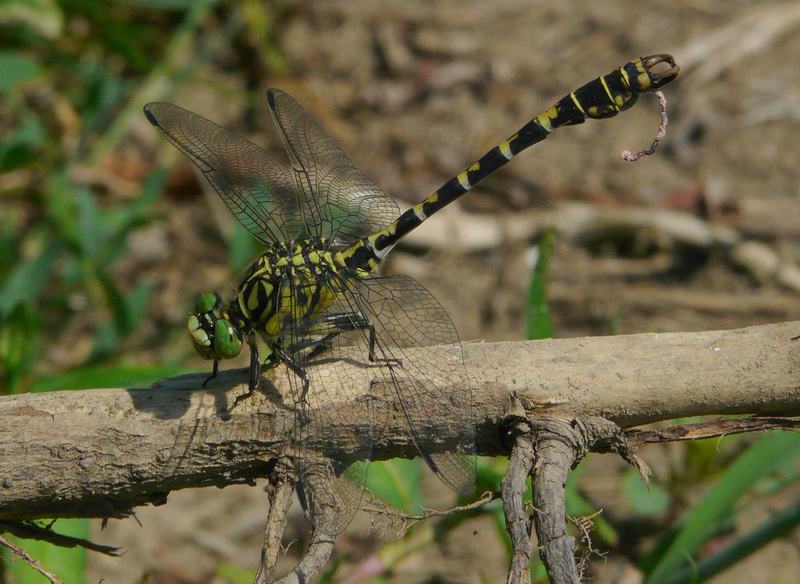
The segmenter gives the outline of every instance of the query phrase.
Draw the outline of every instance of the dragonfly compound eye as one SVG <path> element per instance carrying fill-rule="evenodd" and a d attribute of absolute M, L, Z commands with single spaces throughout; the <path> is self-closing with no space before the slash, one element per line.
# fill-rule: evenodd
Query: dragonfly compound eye
<path fill-rule="evenodd" d="M 206 293 L 199 297 L 195 304 L 194 313 L 199 315 L 205 313 L 215 312 L 218 315 L 222 305 L 222 301 L 219 295 L 215 293 Z"/>
<path fill-rule="evenodd" d="M 241 333 L 228 321 L 224 319 L 216 320 L 214 325 L 213 342 L 213 347 L 217 359 L 228 359 L 238 356 L 241 351 L 243 343 Z"/>

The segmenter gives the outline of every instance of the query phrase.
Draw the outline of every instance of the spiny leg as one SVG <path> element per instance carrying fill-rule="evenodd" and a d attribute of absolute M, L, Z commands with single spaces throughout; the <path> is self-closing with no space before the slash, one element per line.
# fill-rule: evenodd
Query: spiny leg
<path fill-rule="evenodd" d="M 302 391 L 297 403 L 308 404 L 306 399 L 310 384 L 310 380 L 306 371 L 302 364 L 298 361 L 278 343 L 273 343 L 270 348 L 290 370 L 302 380 Z"/>
<path fill-rule="evenodd" d="M 291 349 L 301 350 L 313 345 L 313 348 L 305 359 L 306 362 L 316 359 L 332 348 L 332 341 L 342 333 L 356 331 L 369 331 L 368 338 L 368 357 L 370 362 L 385 365 L 402 365 L 402 360 L 395 358 L 377 357 L 376 352 L 377 335 L 373 324 L 370 320 L 359 313 L 339 313 L 326 316 L 315 324 L 311 333 L 324 334 L 323 338 L 301 346 L 295 345 Z"/>
<path fill-rule="evenodd" d="M 260 365 L 258 348 L 256 343 L 249 344 L 251 353 L 250 354 L 249 375 L 248 390 L 247 392 L 236 397 L 232 407 L 236 407 L 241 402 L 253 395 L 258 384 L 260 373 Z M 215 361 L 215 371 L 217 364 Z"/>
<path fill-rule="evenodd" d="M 247 397 L 251 396 L 257 387 L 260 374 L 260 364 L 257 344 L 253 343 L 250 346 L 250 373 Z"/>

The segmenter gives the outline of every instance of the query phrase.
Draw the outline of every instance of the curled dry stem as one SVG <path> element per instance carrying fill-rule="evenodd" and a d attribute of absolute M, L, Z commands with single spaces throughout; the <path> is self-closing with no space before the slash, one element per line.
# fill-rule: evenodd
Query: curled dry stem
<path fill-rule="evenodd" d="M 422 508 L 422 512 L 418 514 L 412 514 L 400 511 L 396 509 L 389 504 L 379 500 L 373 499 L 368 503 L 361 508 L 373 516 L 382 516 L 394 518 L 402 521 L 402 526 L 397 533 L 398 537 L 403 537 L 407 531 L 417 523 L 435 517 L 445 517 L 469 511 L 473 511 L 482 507 L 501 497 L 500 493 L 492 491 L 487 491 L 478 499 L 471 503 L 454 507 L 446 510 L 441 510 Z"/>
<path fill-rule="evenodd" d="M 661 91 L 655 91 L 654 94 L 658 99 L 660 107 L 662 121 L 659 126 L 659 131 L 657 135 L 654 139 L 649 149 L 637 152 L 635 155 L 626 150 L 620 154 L 620 158 L 625 161 L 634 162 L 646 156 L 652 155 L 660 142 L 665 136 L 666 132 L 666 128 L 668 121 L 666 109 L 666 99 L 664 95 Z"/>

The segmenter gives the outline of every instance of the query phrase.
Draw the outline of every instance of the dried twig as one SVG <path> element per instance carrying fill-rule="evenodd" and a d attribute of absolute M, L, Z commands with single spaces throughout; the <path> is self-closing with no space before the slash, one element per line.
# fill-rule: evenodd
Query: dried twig
<path fill-rule="evenodd" d="M 269 491 L 270 499 L 270 507 L 265 532 L 265 536 L 259 568 L 255 580 L 255 584 L 266 584 L 272 581 L 276 562 L 280 549 L 280 543 L 288 518 L 288 511 L 291 504 L 294 485 L 293 467 L 289 461 L 282 458 L 277 465 L 274 474 L 270 479 Z"/>
<path fill-rule="evenodd" d="M 652 155 L 655 151 L 656 147 L 665 136 L 666 132 L 666 128 L 668 121 L 666 109 L 666 99 L 662 91 L 655 91 L 654 94 L 658 99 L 661 113 L 661 122 L 659 126 L 659 131 L 657 135 L 654 139 L 649 149 L 641 151 L 635 154 L 628 151 L 624 151 L 620 154 L 620 158 L 625 161 L 634 162 L 646 156 Z"/>
<path fill-rule="evenodd" d="M 511 453 L 509 466 L 501 483 L 505 521 L 512 544 L 512 555 L 507 582 L 511 584 L 525 584 L 531 581 L 529 566 L 532 552 L 530 539 L 532 523 L 530 518 L 525 512 L 523 506 L 523 494 L 526 488 L 527 478 L 531 473 L 536 459 L 530 425 L 525 419 L 516 423 L 512 429 L 514 442 Z"/>
<path fill-rule="evenodd" d="M 53 574 L 45 569 L 37 560 L 33 558 L 22 548 L 16 545 L 9 540 L 1 536 L 0 537 L 0 546 L 7 548 L 13 555 L 18 557 L 33 569 L 41 574 L 52 584 L 64 584 L 63 581 Z"/>
<path fill-rule="evenodd" d="M 574 439 L 578 437 L 567 421 L 541 417 L 532 424 L 535 438 L 534 446 L 538 460 L 532 482 L 533 504 L 535 508 L 534 521 L 538 543 L 539 554 L 546 568 L 552 584 L 578 584 L 580 578 L 574 557 L 575 547 L 575 539 L 566 532 L 565 488 L 569 471 L 579 457 Z"/>
<path fill-rule="evenodd" d="M 371 501 L 362 505 L 361 509 L 374 516 L 392 517 L 403 522 L 403 526 L 398 531 L 397 536 L 402 537 L 412 527 L 417 523 L 436 517 L 445 517 L 469 511 L 473 511 L 486 505 L 501 497 L 501 493 L 489 491 L 485 493 L 475 501 L 468 504 L 456 506 L 446 510 L 439 510 L 422 508 L 422 513 L 416 514 L 411 514 L 400 511 L 396 509 L 387 503 L 373 498 Z"/>

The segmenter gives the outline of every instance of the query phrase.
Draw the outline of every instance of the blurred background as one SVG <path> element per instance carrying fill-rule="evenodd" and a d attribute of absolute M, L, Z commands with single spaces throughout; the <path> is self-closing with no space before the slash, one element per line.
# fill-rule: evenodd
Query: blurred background
<path fill-rule="evenodd" d="M 650 95 L 620 117 L 557 131 L 412 234 L 388 257 L 383 271 L 414 276 L 444 304 L 464 341 L 723 329 L 800 319 L 800 2 L 653 1 L 539 2 L 523 0 L 218 2 L 177 0 L 101 1 L 10 0 L 0 4 L 0 382 L 3 393 L 149 385 L 158 378 L 210 368 L 193 354 L 185 320 L 198 294 L 212 290 L 231 295 L 239 272 L 260 250 L 189 163 L 143 118 L 143 104 L 170 100 L 245 136 L 286 160 L 266 107 L 265 89 L 276 86 L 296 97 L 360 168 L 404 207 L 418 202 L 564 94 L 638 56 L 671 52 L 683 70 L 678 80 L 665 88 L 670 119 L 666 139 L 655 155 L 633 164 L 619 161 L 619 152 L 647 148 L 660 124 L 657 101 Z M 571 476 L 568 513 L 595 516 L 588 570 L 597 583 L 690 582 L 687 554 L 700 560 L 698 581 L 729 582 L 797 583 L 800 570 L 797 435 L 776 434 L 649 447 L 640 452 L 656 471 L 650 492 L 618 459 L 593 454 Z M 258 562 L 268 501 L 261 487 L 173 492 L 167 504 L 100 529 L 100 522 L 58 521 L 55 530 L 125 547 L 126 555 L 114 559 L 31 544 L 28 549 L 68 582 L 161 583 L 251 582 Z M 503 580 L 509 558 L 499 505 L 417 527 L 404 534 L 362 513 L 339 540 L 326 582 L 482 582 Z M 371 488 L 398 507 L 449 506 L 456 500 L 414 462 L 371 465 Z M 309 528 L 295 504 L 285 544 L 284 572 L 301 557 Z M 482 460 L 479 490 L 496 489 L 505 462 Z M 18 561 L 8 567 L 6 582 L 44 581 Z M 534 581 L 546 581 L 535 558 Z"/>

